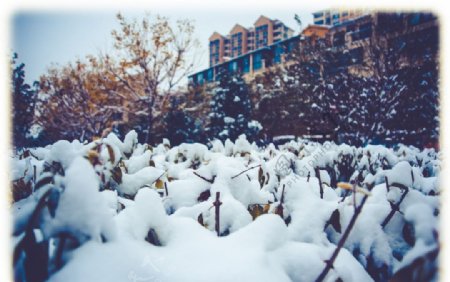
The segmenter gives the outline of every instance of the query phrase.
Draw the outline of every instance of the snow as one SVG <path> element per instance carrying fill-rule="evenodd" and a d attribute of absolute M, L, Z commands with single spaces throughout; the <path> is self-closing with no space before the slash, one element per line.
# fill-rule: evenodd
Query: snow
<path fill-rule="evenodd" d="M 415 237 L 422 240 L 428 244 L 432 244 L 435 240 L 433 233 L 436 231 L 435 228 L 437 225 L 437 221 L 433 214 L 433 210 L 429 205 L 421 203 L 416 203 L 418 204 L 413 204 L 406 208 L 405 213 L 405 220 L 409 221 L 413 223 L 415 228 Z"/>
<path fill-rule="evenodd" d="M 235 121 L 235 119 L 231 117 L 226 116 L 225 118 L 224 116 L 224 122 L 227 124 L 233 124 Z"/>
<path fill-rule="evenodd" d="M 89 238 L 100 241 L 102 236 L 112 236 L 112 234 L 106 234 L 111 227 L 107 225 L 112 224 L 112 214 L 109 212 L 107 203 L 98 190 L 99 190 L 99 185 L 97 176 L 87 160 L 81 157 L 77 157 L 66 171 L 66 175 L 64 180 L 65 186 L 64 191 L 61 195 L 56 209 L 55 216 L 51 221 L 51 224 L 45 226 L 44 231 L 46 238 L 52 237 L 61 232 L 68 232 L 75 235 L 79 240 L 83 241 Z"/>
<path fill-rule="evenodd" d="M 169 193 L 169 197 L 165 204 L 176 210 L 182 207 L 189 207 L 194 205 L 197 203 L 197 199 L 202 192 L 208 189 L 210 185 L 205 181 L 198 178 L 192 178 L 188 179 L 175 180 L 167 183 L 167 188 Z"/>
<path fill-rule="evenodd" d="M 120 182 L 117 188 L 120 193 L 130 195 L 135 195 L 138 190 L 144 186 L 153 184 L 157 179 L 163 175 L 164 171 L 153 167 L 145 167 L 133 174 L 122 173 L 121 184 Z"/>
<path fill-rule="evenodd" d="M 78 151 L 81 149 L 79 143 L 71 143 L 65 140 L 60 140 L 51 146 L 50 150 L 46 156 L 45 161 L 46 163 L 51 164 L 55 162 L 61 164 L 65 169 L 68 168 L 71 162 L 79 153 Z"/>
<path fill-rule="evenodd" d="M 115 219 L 118 229 L 123 232 L 119 235 L 122 237 L 138 240 L 144 240 L 147 235 L 148 231 L 152 228 L 159 231 L 164 228 L 164 226 L 167 220 L 167 215 L 157 192 L 148 188 L 143 188 L 137 193 L 134 201 L 135 205 L 126 208 L 118 214 Z"/>
<path fill-rule="evenodd" d="M 409 265 L 417 258 L 434 249 L 438 245 L 440 200 L 439 178 L 442 154 L 433 150 L 419 150 L 413 147 L 399 146 L 393 149 L 382 146 L 367 146 L 363 148 L 329 142 L 321 144 L 302 139 L 293 140 L 277 147 L 272 143 L 260 148 L 242 135 L 235 140 L 213 140 L 208 144 L 182 144 L 171 147 L 168 139 L 153 147 L 137 143 L 137 136 L 133 130 L 122 141 L 113 134 L 89 144 L 61 141 L 47 147 L 34 149 L 29 157 L 22 159 L 16 155 L 11 160 L 13 178 L 32 183 L 32 167 L 36 166 L 37 177 L 51 176 L 54 181 L 10 206 L 13 217 L 13 240 L 16 244 L 25 237 L 26 229 L 39 201 L 48 190 L 57 204 L 53 216 L 50 207 L 45 206 L 33 231 L 44 241 L 57 242 L 63 233 L 71 234 L 76 239 L 76 246 L 64 249 L 63 266 L 50 275 L 49 281 L 315 281 L 338 244 L 355 213 L 355 201 L 358 206 L 366 196 L 367 200 L 325 281 L 362 281 L 389 280 L 396 271 Z M 45 169 L 51 163 L 61 163 L 61 170 Z M 383 223 L 397 204 L 398 208 L 384 228 Z M 354 186 L 336 183 L 355 181 L 355 191 L 343 188 Z M 388 192 L 385 177 L 391 187 Z M 217 217 L 219 230 L 219 237 L 216 228 Z M 216 194 L 220 203 L 217 209 Z M 404 185 L 399 189 L 395 183 Z"/>
<path fill-rule="evenodd" d="M 390 184 L 394 183 L 398 183 L 407 186 L 407 187 L 412 186 L 413 182 L 411 175 L 411 173 L 412 169 L 410 165 L 407 161 L 402 161 L 398 163 L 397 163 L 394 168 L 386 173 L 386 175 Z"/>
<path fill-rule="evenodd" d="M 258 121 L 254 120 L 253 120 L 249 122 L 248 123 L 248 127 L 251 128 L 256 128 L 258 131 L 263 129 L 263 126 Z"/>
<path fill-rule="evenodd" d="M 148 150 L 141 155 L 136 156 L 132 156 L 130 159 L 125 161 L 125 165 L 127 166 L 127 171 L 129 174 L 133 174 L 146 167 L 149 166 L 151 157 L 151 152 Z"/>
<path fill-rule="evenodd" d="M 138 143 L 137 140 L 138 137 L 136 132 L 132 129 L 125 137 L 123 143 L 114 133 L 110 133 L 106 138 L 106 141 L 113 145 L 117 146 L 123 153 L 127 154 L 131 154 L 136 144 Z"/>

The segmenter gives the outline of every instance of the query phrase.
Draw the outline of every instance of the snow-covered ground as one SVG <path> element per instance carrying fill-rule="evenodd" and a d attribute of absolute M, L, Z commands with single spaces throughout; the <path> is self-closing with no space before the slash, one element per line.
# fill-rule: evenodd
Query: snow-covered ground
<path fill-rule="evenodd" d="M 11 208 L 14 220 L 13 235 L 15 277 L 17 281 L 304 281 L 315 281 L 330 262 L 331 267 L 324 281 L 384 281 L 391 277 L 416 281 L 437 279 L 438 230 L 440 186 L 438 182 L 441 162 L 440 153 L 432 149 L 421 150 L 401 145 L 394 149 L 378 146 L 359 148 L 331 143 L 318 144 L 304 140 L 292 141 L 276 148 L 273 144 L 263 148 L 249 143 L 243 135 L 233 143 L 229 139 L 225 143 L 215 140 L 208 146 L 201 144 L 182 144 L 173 148 L 167 140 L 155 147 L 137 143 L 137 134 L 132 130 L 122 142 L 114 134 L 88 144 L 61 141 L 46 147 L 26 150 L 12 158 L 12 177 L 15 190 L 31 190 L 31 194 L 13 203 Z M 330 260 L 337 247 L 339 251 L 335 260 Z"/>

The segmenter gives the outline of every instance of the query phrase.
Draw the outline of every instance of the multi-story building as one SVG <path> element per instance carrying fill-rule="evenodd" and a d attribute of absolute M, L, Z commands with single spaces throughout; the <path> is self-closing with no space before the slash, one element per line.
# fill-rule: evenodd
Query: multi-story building
<path fill-rule="evenodd" d="M 309 25 L 302 31 L 302 35 L 306 37 L 314 37 L 322 39 L 325 39 L 327 36 L 330 30 L 330 27 L 325 25 L 318 25 L 312 24 L 314 25 Z"/>
<path fill-rule="evenodd" d="M 364 11 L 362 10 L 337 9 L 329 9 L 325 10 L 318 11 L 313 13 L 313 20 L 314 24 L 319 25 L 328 25 L 333 26 L 342 23 L 360 16 L 364 15 Z"/>
<path fill-rule="evenodd" d="M 374 70 L 373 65 L 377 63 L 373 61 L 381 59 L 387 56 L 392 56 L 396 58 L 396 63 L 398 68 L 410 65 L 422 64 L 422 59 L 428 57 L 425 55 L 428 51 L 430 57 L 435 57 L 438 53 L 438 21 L 435 15 L 428 13 L 370 13 L 331 27 L 328 36 L 329 45 L 334 53 L 342 56 L 337 56 L 337 61 L 332 65 L 336 72 L 340 68 L 346 68 L 349 72 L 357 75 L 368 76 L 374 75 Z M 381 47 L 383 55 L 379 57 L 373 51 Z M 401 46 L 412 46 L 410 50 L 406 50 Z"/>
<path fill-rule="evenodd" d="M 296 35 L 288 38 L 255 50 L 251 50 L 236 57 L 220 61 L 207 69 L 198 72 L 189 76 L 189 82 L 196 85 L 201 85 L 219 80 L 220 73 L 224 71 L 232 73 L 238 72 L 242 74 L 245 79 L 251 80 L 256 75 L 273 66 L 281 64 L 289 61 L 289 54 L 298 46 L 300 39 L 300 35 Z"/>
<path fill-rule="evenodd" d="M 255 23 L 253 27 L 247 28 L 243 27 L 242 25 L 236 24 L 226 36 L 222 35 L 217 32 L 214 32 L 209 39 L 209 43 L 210 59 L 209 63 L 211 67 L 237 57 L 241 56 L 250 52 L 273 44 L 293 36 L 294 31 L 278 20 L 273 20 L 264 16 L 260 16 Z"/>
<path fill-rule="evenodd" d="M 398 49 L 407 43 L 414 47 L 401 55 L 398 59 L 399 67 L 414 64 L 421 64 L 422 58 L 437 56 L 439 43 L 438 20 L 433 14 L 425 13 L 372 13 L 363 15 L 333 26 L 321 25 L 310 25 L 303 30 L 301 34 L 284 39 L 267 45 L 263 48 L 258 48 L 257 40 L 262 40 L 259 44 L 264 44 L 264 30 L 261 36 L 254 36 L 256 46 L 250 48 L 248 42 L 246 46 L 238 38 L 232 46 L 237 49 L 226 52 L 224 47 L 213 48 L 217 55 L 213 56 L 214 62 L 210 68 L 196 73 L 189 76 L 189 81 L 194 84 L 201 85 L 207 82 L 217 81 L 221 71 L 240 72 L 245 78 L 250 80 L 256 75 L 273 66 L 281 64 L 289 65 L 291 58 L 290 53 L 296 48 L 304 49 L 303 42 L 308 39 L 314 40 L 323 40 L 329 48 L 326 49 L 334 53 L 334 61 L 325 67 L 327 73 L 334 73 L 346 70 L 354 74 L 364 76 L 374 76 L 372 65 L 374 60 L 371 47 L 377 44 L 384 50 Z M 226 60 L 222 59 L 221 54 L 227 54 L 235 56 Z M 226 38 L 216 33 L 212 35 L 219 40 L 226 40 Z M 234 26 L 235 34 L 242 32 L 243 28 Z M 421 43 L 408 43 L 419 38 Z"/>

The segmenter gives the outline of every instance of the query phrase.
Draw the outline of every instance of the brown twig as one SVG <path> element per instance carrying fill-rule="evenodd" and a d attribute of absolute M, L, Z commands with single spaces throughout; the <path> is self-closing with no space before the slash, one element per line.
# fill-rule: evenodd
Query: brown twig
<path fill-rule="evenodd" d="M 280 204 L 276 207 L 275 212 L 276 214 L 280 215 L 282 219 L 284 219 L 283 208 L 284 200 L 285 184 L 283 184 L 282 192 L 281 193 Z"/>
<path fill-rule="evenodd" d="M 166 194 L 166 197 L 168 197 L 168 191 L 167 184 L 168 183 L 164 182 L 164 186 Z"/>
<path fill-rule="evenodd" d="M 158 181 L 166 172 L 165 170 L 159 177 L 152 182 L 152 184 L 156 183 L 156 181 Z"/>
<path fill-rule="evenodd" d="M 320 171 L 319 168 L 315 168 L 315 171 L 319 182 L 320 194 L 320 198 L 323 199 L 323 195 L 324 193 L 321 179 L 320 175 Z"/>
<path fill-rule="evenodd" d="M 217 236 L 220 236 L 220 206 L 222 203 L 219 198 L 220 198 L 220 192 L 216 192 L 216 199 L 213 203 L 213 204 L 215 208 L 215 229 L 217 233 Z"/>
<path fill-rule="evenodd" d="M 356 183 L 353 183 L 352 189 L 353 195 L 353 204 L 355 212 L 356 212 L 356 207 L 357 209 L 356 202 Z"/>
<path fill-rule="evenodd" d="M 193 174 L 206 181 L 212 184 L 214 182 L 216 175 L 215 177 L 214 175 L 212 179 L 209 179 L 205 177 L 198 174 L 197 172 L 193 171 Z"/>
<path fill-rule="evenodd" d="M 395 214 L 396 211 L 400 211 L 400 206 L 409 191 L 409 189 L 406 189 L 403 193 L 397 204 L 392 204 L 390 201 L 391 205 L 391 210 L 390 212 L 384 220 L 382 224 L 381 225 L 383 229 L 385 228 Z"/>
<path fill-rule="evenodd" d="M 261 166 L 261 164 L 259 165 L 257 165 L 249 168 L 243 171 L 238 174 L 231 177 L 231 179 L 237 178 L 239 176 L 248 171 Z"/>
<path fill-rule="evenodd" d="M 343 247 L 356 221 L 358 217 L 361 212 L 364 205 L 369 195 L 365 195 L 362 199 L 361 203 L 355 210 L 355 212 L 352 217 L 343 234 L 343 235 L 339 241 L 337 246 L 332 255 L 330 259 L 326 261 L 326 266 L 315 281 L 318 282 L 322 282 L 325 278 L 328 273 L 333 267 L 334 262 L 336 259 L 340 251 Z"/>
<path fill-rule="evenodd" d="M 387 192 L 389 192 L 390 189 L 388 180 L 387 176 L 385 176 L 385 180 Z"/>
<path fill-rule="evenodd" d="M 35 187 L 36 183 L 37 174 L 36 165 L 33 165 L 33 187 Z"/>

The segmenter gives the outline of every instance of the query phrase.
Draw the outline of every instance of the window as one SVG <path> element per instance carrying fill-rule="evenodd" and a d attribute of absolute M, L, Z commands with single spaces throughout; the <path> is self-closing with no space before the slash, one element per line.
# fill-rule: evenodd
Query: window
<path fill-rule="evenodd" d="M 262 53 L 257 52 L 259 53 L 254 53 L 253 60 L 253 68 L 255 71 L 261 69 L 262 67 Z"/>
<path fill-rule="evenodd" d="M 203 85 L 204 81 L 204 78 L 203 73 L 199 73 L 197 77 L 197 82 L 199 85 Z"/>
<path fill-rule="evenodd" d="M 235 57 L 240 55 L 242 51 L 242 34 L 241 32 L 232 35 L 231 45 L 232 49 L 232 57 Z"/>
<path fill-rule="evenodd" d="M 213 82 L 214 73 L 212 68 L 210 68 L 207 72 L 207 81 L 211 82 L 212 80 Z"/>
<path fill-rule="evenodd" d="M 237 61 L 232 61 L 230 62 L 229 63 L 228 68 L 229 72 L 233 73 L 237 71 L 238 70 L 238 66 Z"/>
<path fill-rule="evenodd" d="M 243 59 L 243 73 L 248 73 L 250 70 L 250 63 L 249 56 L 245 56 Z"/>
<path fill-rule="evenodd" d="M 281 57 L 283 56 L 280 56 L 284 53 L 284 49 L 282 45 L 281 44 L 277 44 L 275 47 L 274 54 L 274 63 L 278 64 L 279 63 L 281 62 Z"/>
<path fill-rule="evenodd" d="M 318 12 L 320 13 L 314 13 L 313 15 L 315 19 L 318 18 L 322 17 L 323 16 L 323 12 Z"/>
<path fill-rule="evenodd" d="M 267 45 L 268 27 L 267 25 L 263 25 L 263 26 L 256 27 L 256 47 L 257 49 Z"/>

